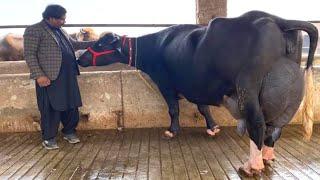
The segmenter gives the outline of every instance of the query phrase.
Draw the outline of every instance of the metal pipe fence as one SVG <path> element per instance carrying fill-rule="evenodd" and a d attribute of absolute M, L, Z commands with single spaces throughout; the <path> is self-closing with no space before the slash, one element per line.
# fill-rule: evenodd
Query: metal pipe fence
<path fill-rule="evenodd" d="M 168 27 L 177 24 L 66 24 L 62 27 Z M 0 25 L 0 29 L 18 28 L 25 28 L 29 26 L 30 25 Z M 320 23 L 320 20 L 317 20 L 313 21 L 309 21 L 307 22 L 314 23 Z"/>
<path fill-rule="evenodd" d="M 168 27 L 176 24 L 66 24 L 62 27 Z M 0 25 L 0 29 L 18 28 L 25 28 L 29 26 L 30 25 Z"/>

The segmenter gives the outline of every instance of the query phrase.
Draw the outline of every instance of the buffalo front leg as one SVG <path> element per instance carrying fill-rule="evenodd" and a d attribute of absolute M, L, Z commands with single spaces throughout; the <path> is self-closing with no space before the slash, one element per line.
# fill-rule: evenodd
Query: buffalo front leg
<path fill-rule="evenodd" d="M 211 137 L 215 136 L 216 134 L 220 132 L 220 128 L 219 127 L 213 119 L 211 113 L 210 114 L 210 109 L 208 105 L 203 105 L 197 104 L 198 109 L 199 111 L 204 117 L 206 121 L 207 131 L 206 129 L 207 134 Z"/>
<path fill-rule="evenodd" d="M 170 128 L 167 130 L 166 130 L 164 134 L 166 138 L 172 138 L 177 134 L 180 129 L 179 120 L 179 104 L 177 99 L 173 97 L 172 98 L 166 97 L 165 98 L 165 99 L 168 105 L 170 118 L 171 120 Z"/>

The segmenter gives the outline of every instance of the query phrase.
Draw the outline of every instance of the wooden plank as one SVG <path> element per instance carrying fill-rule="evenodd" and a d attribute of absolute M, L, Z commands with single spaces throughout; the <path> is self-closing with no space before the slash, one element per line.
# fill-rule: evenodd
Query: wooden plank
<path fill-rule="evenodd" d="M 303 126 L 299 124 L 300 125 L 291 125 L 287 126 L 282 130 L 285 132 L 293 132 L 293 131 L 297 132 L 297 136 L 298 135 L 302 138 L 298 138 L 301 139 L 303 138 L 303 134 L 304 130 Z M 313 132 L 311 137 L 311 141 L 315 136 L 317 140 L 318 139 L 320 138 L 320 124 L 314 124 L 313 127 Z M 318 143 L 318 141 L 315 142 Z"/>
<path fill-rule="evenodd" d="M 302 139 L 299 140 L 295 133 L 293 133 L 289 132 L 290 136 L 290 138 L 283 139 L 287 141 L 287 142 L 291 142 L 297 146 L 299 146 L 299 148 L 300 152 L 301 152 L 307 156 L 310 156 L 316 158 L 313 161 L 313 162 L 318 163 L 320 163 L 320 161 L 318 157 L 320 157 L 319 147 L 318 149 L 317 147 L 318 145 L 313 143 L 302 141 Z"/>
<path fill-rule="evenodd" d="M 4 172 L 1 176 L 1 177 L 5 179 L 9 179 L 10 177 L 14 176 L 16 172 L 20 170 L 25 164 L 26 163 L 30 161 L 33 157 L 34 156 L 42 151 L 43 151 L 43 149 L 41 145 L 39 144 L 29 152 L 25 156 L 12 166 Z"/>
<path fill-rule="evenodd" d="M 51 150 L 46 153 L 40 160 L 31 167 L 30 168 L 22 177 L 23 178 L 34 179 L 37 175 L 39 173 L 43 170 L 48 163 L 49 162 L 59 153 L 60 149 L 64 149 L 66 145 L 68 145 L 66 141 L 64 140 L 62 140 L 57 142 L 59 146 L 59 149 L 55 150 Z"/>
<path fill-rule="evenodd" d="M 8 142 L 9 145 L 6 146 L 0 150 L 1 154 L 0 155 L 0 164 L 2 164 L 7 161 L 13 156 L 9 155 L 15 152 L 13 151 L 18 148 L 20 146 L 25 144 L 26 142 L 26 140 L 32 136 L 30 134 L 26 134 L 22 136 L 17 136 L 14 140 L 13 138 L 13 142 Z"/>
<path fill-rule="evenodd" d="M 108 130 L 102 135 L 107 137 L 99 152 L 97 156 L 94 160 L 92 166 L 91 164 L 90 169 L 88 173 L 86 175 L 85 173 L 84 179 L 96 179 L 101 169 L 104 162 L 108 156 L 109 153 L 114 141 L 116 131 L 114 130 Z"/>
<path fill-rule="evenodd" d="M 161 178 L 161 165 L 160 152 L 159 129 L 157 128 L 151 128 L 149 131 L 150 138 L 149 147 L 149 163 L 148 178 L 151 179 L 156 180 L 160 180 Z"/>
<path fill-rule="evenodd" d="M 283 147 L 283 144 L 279 143 L 278 144 L 276 147 L 277 152 L 282 155 L 285 159 L 293 164 L 298 168 L 307 176 L 312 179 L 320 179 L 320 175 L 318 174 L 314 171 L 306 164 L 301 161 L 296 157 L 289 151 L 286 150 L 290 148 Z"/>
<path fill-rule="evenodd" d="M 213 139 L 207 138 L 205 140 L 212 152 L 214 154 L 218 161 L 220 165 L 229 179 L 241 179 L 237 171 L 230 162 L 228 158 L 226 156 L 224 152 L 224 149 L 221 149 L 221 148 L 217 143 L 215 139 L 219 138 L 219 136 Z M 224 130 L 223 128 L 222 131 Z"/>
<path fill-rule="evenodd" d="M 188 133 L 184 136 L 186 136 L 186 140 L 188 144 L 193 156 L 195 157 L 194 160 L 197 166 L 197 169 L 199 172 L 201 179 L 215 179 L 215 177 L 214 177 L 208 162 L 207 161 L 200 147 L 199 142 L 199 138 L 200 140 L 202 135 L 203 136 L 202 132 L 197 132 L 193 134 L 192 133 Z M 194 130 L 196 130 L 195 128 Z"/>
<path fill-rule="evenodd" d="M 67 167 L 69 166 L 78 155 L 80 151 L 83 147 L 87 145 L 87 142 L 90 137 L 91 140 L 92 133 L 88 132 L 86 132 L 86 134 L 82 136 L 80 135 L 81 142 L 74 145 L 72 149 L 64 155 L 63 159 L 62 159 L 54 163 L 57 164 L 51 170 L 47 176 L 46 179 L 50 179 L 54 180 L 59 179 L 59 178 Z M 48 173 L 47 171 L 46 173 Z"/>
<path fill-rule="evenodd" d="M 32 156 L 28 161 L 24 162 L 24 165 L 8 179 L 18 179 L 22 177 L 32 166 L 38 162 L 41 157 L 43 157 L 47 152 L 48 154 L 48 150 L 44 149 L 41 144 L 38 145 L 41 146 L 41 150 Z"/>
<path fill-rule="evenodd" d="M 177 179 L 189 179 L 186 167 L 186 165 L 183 158 L 183 154 L 179 145 L 178 140 L 177 138 L 172 138 L 174 139 L 169 140 L 169 145 L 171 156 L 173 167 L 174 178 Z"/>
<path fill-rule="evenodd" d="M 302 130 L 297 129 L 297 128 L 294 127 L 289 131 L 286 132 L 290 134 L 290 136 L 291 136 L 296 140 L 294 141 L 298 141 L 302 143 L 306 144 L 313 149 L 312 151 L 312 153 L 314 149 L 315 150 L 314 153 L 318 153 L 316 154 L 320 156 L 320 152 L 318 151 L 320 147 L 319 141 L 320 143 L 320 138 L 317 133 L 313 133 L 314 135 L 315 136 L 311 138 L 311 141 L 304 141 L 303 138 Z"/>
<path fill-rule="evenodd" d="M 72 179 L 73 176 L 79 171 L 83 171 L 83 168 L 87 167 L 87 163 L 86 158 L 91 152 L 96 153 L 98 152 L 94 149 L 93 150 L 94 145 L 96 142 L 100 142 L 102 137 L 98 135 L 98 134 L 94 132 L 87 140 L 83 147 L 82 147 L 78 153 L 78 155 L 73 158 L 72 162 L 68 165 L 59 178 L 60 179 Z M 86 164 L 81 164 L 84 163 Z"/>
<path fill-rule="evenodd" d="M 160 140 L 160 149 L 161 167 L 161 178 L 164 180 L 170 180 L 174 179 L 173 164 L 170 149 L 169 141 L 166 139 L 161 137 Z M 160 129 L 160 136 L 162 136 L 165 129 L 161 128 L 163 129 Z"/>
<path fill-rule="evenodd" d="M 31 179 L 35 178 L 35 176 L 42 171 L 51 160 L 54 162 L 56 159 L 56 155 L 62 150 L 60 149 L 65 149 L 65 146 L 75 146 L 73 145 L 68 143 L 64 140 L 61 137 L 59 140 L 58 138 L 59 147 L 61 147 L 57 150 L 49 151 L 35 164 L 21 177 L 26 177 Z M 39 176 L 38 177 L 39 179 Z"/>
<path fill-rule="evenodd" d="M 239 137 L 235 132 L 235 127 L 226 127 L 216 138 L 209 138 L 205 136 L 203 128 L 184 128 L 176 138 L 168 141 L 160 138 L 165 129 L 129 129 L 122 133 L 117 133 L 113 130 L 105 131 L 82 131 L 80 134 L 81 144 L 71 145 L 58 138 L 60 150 L 48 151 L 42 147 L 39 133 L 22 133 L 0 134 L 0 142 L 4 143 L 0 148 L 0 157 L 6 157 L 0 160 L 0 179 L 99 179 L 249 179 L 238 175 L 236 169 L 248 159 L 249 147 L 249 137 Z M 254 179 L 320 179 L 320 143 L 319 131 L 315 131 L 310 142 L 302 141 L 302 132 L 299 126 L 289 126 L 284 129 L 282 136 L 275 146 L 277 160 L 263 172 L 263 176 Z"/>
<path fill-rule="evenodd" d="M 125 172 L 126 172 L 123 177 L 123 179 L 130 180 L 135 178 L 138 165 L 139 159 L 139 154 L 141 142 L 141 131 L 135 130 L 133 130 L 134 134 L 133 133 L 132 141 L 129 154 L 127 166 L 125 168 Z"/>
<path fill-rule="evenodd" d="M 298 140 L 304 141 L 303 138 L 303 130 L 297 126 L 293 126 L 291 127 L 290 125 L 290 129 L 286 128 L 284 128 L 284 132 L 288 133 L 292 132 L 295 133 L 295 137 L 296 136 Z M 306 143 L 310 143 L 319 144 L 320 140 L 320 133 L 315 130 L 313 130 L 313 132 L 312 136 L 310 140 L 311 141 Z M 316 125 L 314 128 L 315 129 L 317 129 L 318 126 L 320 127 L 319 125 Z"/>
<path fill-rule="evenodd" d="M 148 129 L 140 129 L 142 132 L 142 138 L 139 155 L 139 159 L 136 176 L 135 179 L 148 179 L 148 170 L 149 152 L 149 138 L 150 138 Z"/>
<path fill-rule="evenodd" d="M 306 150 L 303 144 L 297 145 L 298 144 L 294 141 L 290 140 L 290 138 L 280 138 L 280 143 L 284 144 L 285 148 L 291 148 L 291 151 L 291 152 L 296 153 L 302 154 L 299 156 L 303 156 L 299 159 L 303 159 L 308 162 L 308 166 L 312 168 L 313 170 L 319 174 L 320 174 L 320 162 L 315 160 L 320 156 L 318 156 L 314 154 L 316 152 L 311 152 L 310 154 L 310 150 Z M 292 134 L 287 133 L 289 137 Z M 295 151 L 292 150 L 293 148 Z M 300 148 L 297 148 L 298 147 Z"/>
<path fill-rule="evenodd" d="M 25 146 L 23 150 L 22 150 L 8 161 L 4 164 L 0 166 L 0 179 L 7 179 L 16 172 L 19 168 L 23 166 L 24 162 L 26 162 L 36 153 L 42 148 L 40 145 L 39 137 L 38 136 L 34 136 L 27 141 L 27 146 Z"/>
<path fill-rule="evenodd" d="M 44 167 L 34 178 L 36 180 L 40 180 L 45 179 L 54 171 L 56 171 L 55 167 L 59 164 L 69 151 L 76 151 L 75 148 L 77 146 L 69 145 L 68 145 L 63 148 L 64 149 L 60 148 L 58 151 L 56 155 L 52 159 L 47 161 L 46 163 L 47 163 Z M 82 139 L 81 140 L 82 142 Z"/>
<path fill-rule="evenodd" d="M 298 146 L 293 146 L 280 138 L 279 143 L 276 144 L 281 147 L 287 151 L 302 162 L 309 167 L 315 172 L 318 174 L 320 174 L 320 164 L 318 165 L 313 163 L 314 158 L 301 153 L 298 149 L 300 149 L 296 147 Z"/>
<path fill-rule="evenodd" d="M 269 167 L 267 166 L 263 173 L 269 178 L 272 179 L 294 179 L 294 176 L 288 171 L 280 166 L 280 168 L 278 168 L 278 166 L 273 167 Z M 246 139 L 240 138 L 241 137 L 237 134 L 236 133 L 236 129 L 234 128 L 229 128 L 224 131 L 226 131 L 226 135 L 235 143 L 245 152 L 247 152 L 247 158 L 249 158 L 250 148 L 248 142 L 249 142 L 249 138 L 244 138 Z"/>
<path fill-rule="evenodd" d="M 296 140 L 306 143 L 316 148 L 317 149 L 319 149 L 320 147 L 320 131 L 315 130 L 320 128 L 320 124 L 316 124 L 314 127 L 314 129 L 312 137 L 310 141 L 304 141 L 303 138 L 303 130 L 301 129 L 297 126 L 293 126 L 291 130 L 287 132 L 290 133 L 292 137 L 292 134 L 296 135 L 293 137 L 296 137 Z M 319 154 L 319 151 L 315 151 L 318 152 Z"/>
<path fill-rule="evenodd" d="M 181 134 L 177 137 L 179 142 L 179 143 L 182 153 L 186 167 L 189 179 L 195 180 L 200 179 L 201 179 L 200 175 L 200 171 L 198 169 L 197 165 L 195 161 L 196 158 L 194 156 L 188 143 L 187 142 L 187 138 L 189 131 L 184 128 L 183 130 L 182 128 Z"/>
<path fill-rule="evenodd" d="M 100 131 L 98 131 L 94 133 L 96 133 L 97 137 L 96 139 L 92 140 L 93 141 L 93 145 L 92 150 L 87 153 L 81 160 L 78 164 L 79 169 L 78 167 L 72 174 L 72 176 L 68 176 L 68 175 L 65 176 L 66 178 L 69 177 L 69 179 L 74 179 L 78 180 L 79 179 L 83 179 L 86 174 L 89 173 L 90 169 L 90 167 L 93 163 L 94 160 L 98 154 L 101 150 L 102 146 L 104 145 L 105 141 L 108 138 Z M 65 177 L 60 177 L 63 178 Z"/>
<path fill-rule="evenodd" d="M 208 163 L 213 174 L 216 179 L 228 179 L 228 177 L 222 167 L 219 163 L 218 159 L 214 153 L 212 153 L 212 151 L 209 147 L 209 146 L 206 141 L 207 138 L 210 138 L 205 135 L 204 135 L 200 137 L 198 141 L 199 141 L 199 145 L 201 148 L 202 152 L 203 152 Z M 213 137 L 212 139 L 214 139 Z M 195 156 L 194 158 L 196 158 Z"/>
<path fill-rule="evenodd" d="M 113 170 L 115 164 L 124 138 L 124 133 L 120 133 L 118 131 L 115 137 L 114 142 L 106 159 L 103 164 L 99 173 L 97 179 L 109 179 Z"/>
<path fill-rule="evenodd" d="M 28 152 L 31 144 L 32 147 L 33 141 L 31 141 L 38 137 L 34 134 L 30 134 L 29 138 L 23 142 L 17 147 L 15 148 L 7 154 L 6 153 L 5 158 L 1 158 L 0 161 L 1 166 L 0 167 L 0 174 L 1 174 L 11 166 L 24 155 L 24 153 Z M 1 156 L 4 155 L 4 152 L 0 152 Z"/>
<path fill-rule="evenodd" d="M 128 157 L 132 141 L 133 131 L 131 130 L 124 130 L 126 131 L 121 133 L 124 133 L 124 137 L 122 145 L 120 150 L 119 151 L 118 157 L 114 167 L 114 171 L 112 172 L 110 180 L 111 179 L 121 179 L 125 173 L 126 173 L 125 168 L 127 165 L 128 161 Z"/>
<path fill-rule="evenodd" d="M 0 133 L 0 145 L 1 143 L 0 150 L 1 153 L 1 149 L 5 147 L 8 143 L 8 142 L 12 142 L 14 141 L 13 139 L 19 136 L 20 138 L 19 133 Z"/>

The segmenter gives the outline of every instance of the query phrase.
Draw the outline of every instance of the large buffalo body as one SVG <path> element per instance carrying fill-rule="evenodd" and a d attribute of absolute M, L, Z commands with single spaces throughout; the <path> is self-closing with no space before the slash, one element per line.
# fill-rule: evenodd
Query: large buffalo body
<path fill-rule="evenodd" d="M 260 93 L 263 88 L 269 88 L 262 83 L 269 77 L 278 77 L 277 73 L 279 69 L 275 68 L 273 76 L 267 75 L 275 65 L 290 69 L 292 63 L 299 67 L 301 54 L 301 43 L 298 30 L 305 30 L 310 35 L 310 47 L 307 68 L 311 67 L 318 37 L 317 29 L 312 24 L 302 21 L 286 20 L 260 11 L 253 11 L 236 18 L 215 18 L 207 26 L 193 25 L 176 25 L 156 33 L 134 38 L 127 38 L 112 34 L 108 34 L 98 40 L 96 44 L 92 47 L 79 58 L 79 64 L 83 66 L 98 65 L 106 65 L 116 62 L 126 63 L 136 67 L 147 73 L 158 86 L 168 105 L 171 122 L 170 128 L 166 131 L 166 135 L 172 137 L 179 131 L 179 106 L 178 101 L 180 93 L 189 101 L 198 105 L 198 109 L 205 117 L 207 124 L 207 128 L 211 128 L 215 124 L 206 105 L 213 105 L 218 106 L 223 103 L 224 97 L 229 96 L 236 97 L 237 107 L 240 117 L 244 120 L 249 136 L 252 141 L 251 146 L 259 151 L 262 149 L 268 124 L 262 108 Z M 252 155 L 244 167 L 246 173 L 250 174 L 252 169 L 261 170 L 260 156 Z M 266 98 L 272 97 L 272 93 L 265 93 Z M 292 112 L 297 110 L 297 106 L 290 107 Z M 304 86 L 298 86 L 297 94 Z M 280 103 L 276 102 L 275 106 L 284 106 Z M 286 125 L 290 119 L 288 120 L 280 125 Z M 280 82 L 276 85 L 286 86 Z M 298 97 L 297 104 L 302 100 Z"/>

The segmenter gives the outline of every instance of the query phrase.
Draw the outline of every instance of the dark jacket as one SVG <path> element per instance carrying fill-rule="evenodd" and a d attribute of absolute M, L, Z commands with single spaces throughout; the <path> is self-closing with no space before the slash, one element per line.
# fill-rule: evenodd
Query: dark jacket
<path fill-rule="evenodd" d="M 58 76 L 61 65 L 62 59 L 62 54 L 61 49 L 58 44 L 58 42 L 55 36 L 52 31 L 44 20 L 36 24 L 30 26 L 25 30 L 24 35 L 24 56 L 27 63 L 30 69 L 30 79 L 36 79 L 40 76 L 47 76 L 51 80 L 55 80 Z M 94 41 L 81 42 L 73 39 L 63 30 L 61 29 L 74 51 L 75 50 L 84 49 L 89 46 L 93 45 Z"/>

